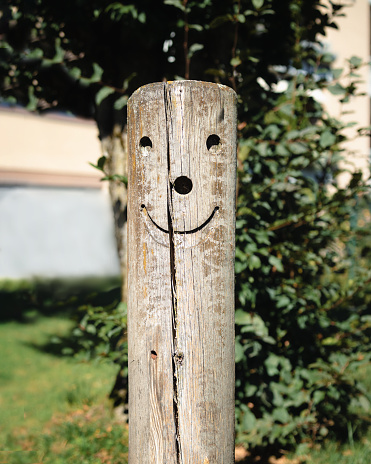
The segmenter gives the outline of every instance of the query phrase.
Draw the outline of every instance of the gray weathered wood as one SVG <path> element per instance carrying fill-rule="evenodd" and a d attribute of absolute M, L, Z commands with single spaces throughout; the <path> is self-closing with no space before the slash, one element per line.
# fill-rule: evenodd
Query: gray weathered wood
<path fill-rule="evenodd" d="M 128 103 L 129 177 L 128 220 L 128 320 L 129 363 L 129 464 L 232 464 L 234 460 L 234 244 L 236 161 L 236 95 L 230 88 L 217 84 L 193 81 L 177 81 L 146 85 L 135 92 Z"/>

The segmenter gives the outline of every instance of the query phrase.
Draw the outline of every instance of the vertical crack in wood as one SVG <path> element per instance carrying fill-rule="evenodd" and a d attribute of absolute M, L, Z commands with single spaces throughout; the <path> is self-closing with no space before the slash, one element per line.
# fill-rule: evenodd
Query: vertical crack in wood
<path fill-rule="evenodd" d="M 178 373 L 177 356 L 178 351 L 177 328 L 177 285 L 176 278 L 175 255 L 173 216 L 172 191 L 172 187 L 170 175 L 171 171 L 170 146 L 170 135 L 169 126 L 171 123 L 171 96 L 168 92 L 168 88 L 166 83 L 164 83 L 164 103 L 165 113 L 166 133 L 167 155 L 167 167 L 168 171 L 167 192 L 167 213 L 169 237 L 170 268 L 171 280 L 172 316 L 172 351 L 173 389 L 173 408 L 175 432 L 175 443 L 177 458 L 177 464 L 183 464 L 179 420 L 179 403 Z"/>

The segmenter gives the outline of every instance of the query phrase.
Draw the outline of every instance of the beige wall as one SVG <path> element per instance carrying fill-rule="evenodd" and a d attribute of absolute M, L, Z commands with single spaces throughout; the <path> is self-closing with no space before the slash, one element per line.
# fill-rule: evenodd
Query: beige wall
<path fill-rule="evenodd" d="M 330 52 L 334 53 L 336 57 L 335 67 L 342 68 L 346 68 L 346 60 L 354 56 L 360 57 L 367 64 L 370 60 L 370 5 L 369 0 L 346 0 L 345 4 L 352 5 L 344 10 L 346 16 L 336 19 L 339 29 L 329 29 L 326 41 Z M 345 121 L 350 122 L 354 121 L 358 123 L 358 127 L 364 127 L 370 125 L 370 97 L 369 93 L 370 83 L 370 70 L 369 65 L 365 65 L 360 71 L 360 79 L 364 82 L 359 86 L 359 90 L 367 95 L 358 97 L 345 105 L 340 105 L 335 97 L 327 95 L 325 102 L 331 115 L 338 117 Z M 346 145 L 349 160 L 355 168 L 361 168 L 367 176 L 369 170 L 370 148 L 370 139 L 367 137 L 356 137 L 356 131 L 353 129 L 348 131 L 348 135 L 354 139 Z M 345 79 L 344 84 L 346 85 L 348 81 Z M 345 111 L 350 114 L 341 114 Z"/>
<path fill-rule="evenodd" d="M 43 185 L 80 186 L 101 187 L 99 180 L 101 176 L 97 170 L 90 166 L 89 162 L 95 163 L 100 155 L 100 144 L 98 138 L 98 132 L 94 122 L 65 116 L 38 116 L 19 109 L 0 109 L 0 184 L 19 182 Z"/>
<path fill-rule="evenodd" d="M 78 119 L 58 116 L 37 116 L 18 109 L 8 109 L 0 108 L 0 278 L 15 279 L 37 277 L 79 277 L 119 274 L 119 265 L 115 242 L 113 218 L 106 182 L 100 182 L 101 173 L 89 165 L 89 161 L 96 162 L 100 155 L 100 146 L 95 123 Z"/>

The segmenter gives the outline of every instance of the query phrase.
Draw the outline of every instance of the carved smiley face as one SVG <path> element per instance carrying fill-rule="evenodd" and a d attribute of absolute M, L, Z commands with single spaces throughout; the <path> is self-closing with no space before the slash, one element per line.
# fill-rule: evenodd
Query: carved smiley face
<path fill-rule="evenodd" d="M 183 196 L 191 194 L 193 187 L 192 179 L 184 175 L 181 175 L 175 179 L 173 183 L 169 180 L 169 189 L 168 193 L 170 193 L 172 202 L 173 204 L 175 195 L 179 195 Z M 210 223 L 217 211 L 219 211 L 219 206 L 215 206 L 208 217 L 203 222 L 191 229 L 181 229 L 179 230 L 173 229 L 173 234 L 192 234 L 198 232 Z M 207 139 L 206 143 L 207 149 L 215 155 L 220 147 L 221 143 L 218 135 L 212 134 Z M 145 204 L 141 204 L 141 210 L 145 209 L 149 219 L 156 228 L 162 232 L 168 234 L 169 232 L 169 224 L 167 229 L 157 223 L 148 210 Z M 143 137 L 140 142 L 142 147 L 152 147 L 152 143 L 149 137 Z M 171 219 L 171 217 L 167 219 Z M 174 214 L 174 207 L 173 212 Z"/>
<path fill-rule="evenodd" d="M 201 92 L 188 84 L 189 80 L 180 82 L 152 84 L 138 90 L 131 108 L 134 114 L 134 133 L 128 135 L 134 143 L 135 180 L 138 193 L 138 205 L 147 230 L 158 242 L 167 245 L 170 233 L 183 238 L 193 235 L 197 236 L 192 241 L 194 245 L 210 231 L 220 225 L 220 218 L 226 206 L 223 201 L 224 191 L 229 188 L 225 172 L 235 168 L 234 157 L 228 155 L 235 149 L 235 140 L 230 140 L 231 126 L 235 114 L 230 114 L 226 111 L 225 92 L 220 92 L 217 85 L 212 84 Z M 137 94 L 143 91 L 143 99 Z M 228 92 L 227 97 L 232 95 Z"/>

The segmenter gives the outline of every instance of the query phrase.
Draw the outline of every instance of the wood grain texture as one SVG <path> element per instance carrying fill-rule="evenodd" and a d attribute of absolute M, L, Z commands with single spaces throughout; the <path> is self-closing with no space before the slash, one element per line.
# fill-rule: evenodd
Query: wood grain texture
<path fill-rule="evenodd" d="M 191 80 L 152 84 L 142 87 L 133 94 L 128 105 L 129 172 L 128 223 L 128 324 L 129 352 L 129 464 L 222 464 L 232 464 L 234 460 L 234 250 L 236 162 L 236 95 L 229 87 Z"/>

